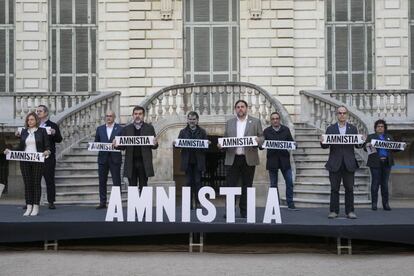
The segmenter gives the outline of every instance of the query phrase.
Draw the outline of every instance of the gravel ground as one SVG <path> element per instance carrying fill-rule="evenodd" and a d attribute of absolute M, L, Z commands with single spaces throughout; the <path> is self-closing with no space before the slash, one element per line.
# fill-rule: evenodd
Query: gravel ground
<path fill-rule="evenodd" d="M 412 276 L 414 272 L 414 254 L 390 255 L 344 255 L 340 256 L 323 254 L 225 254 L 205 253 L 201 254 L 179 253 L 149 253 L 117 252 L 85 252 L 73 251 L 39 252 L 0 252 L 0 275 L 54 275 L 148 275 L 253 275 L 333 275 L 338 276 L 367 275 L 407 275 Z"/>

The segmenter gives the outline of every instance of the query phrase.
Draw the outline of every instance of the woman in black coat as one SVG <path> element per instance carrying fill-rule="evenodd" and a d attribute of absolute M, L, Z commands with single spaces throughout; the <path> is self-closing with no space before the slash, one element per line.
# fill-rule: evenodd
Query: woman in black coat
<path fill-rule="evenodd" d="M 44 163 L 37 162 L 21 161 L 20 164 L 21 172 L 23 177 L 25 188 L 26 211 L 22 216 L 37 216 L 39 212 L 39 208 L 41 193 L 41 180 Z M 45 128 L 39 128 L 40 121 L 36 113 L 32 112 L 26 116 L 25 123 L 25 127 L 21 132 L 19 145 L 15 150 L 29 152 L 40 152 L 47 158 L 50 154 L 50 147 L 48 135 Z M 5 149 L 5 153 L 6 155 L 10 149 Z"/>
<path fill-rule="evenodd" d="M 381 186 L 381 191 L 383 210 L 390 211 L 389 201 L 388 182 L 390 174 L 391 168 L 394 165 L 393 152 L 392 150 L 382 149 L 378 148 L 372 153 L 368 155 L 367 165 L 370 169 L 372 178 L 371 187 L 371 192 L 372 210 L 377 210 L 378 192 Z M 383 120 L 377 120 L 374 124 L 375 133 L 369 135 L 365 143 L 364 150 L 367 151 L 367 147 L 372 147 L 371 142 L 372 139 L 380 140 L 385 141 L 393 141 L 393 137 L 387 133 L 387 123 Z"/>

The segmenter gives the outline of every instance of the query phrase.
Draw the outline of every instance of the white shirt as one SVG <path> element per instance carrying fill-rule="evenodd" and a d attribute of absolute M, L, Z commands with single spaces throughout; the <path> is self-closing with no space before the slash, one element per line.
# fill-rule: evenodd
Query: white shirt
<path fill-rule="evenodd" d="M 347 124 L 345 122 L 345 124 L 342 128 L 338 122 L 339 133 L 342 135 L 345 135 L 346 133 Z"/>
<path fill-rule="evenodd" d="M 248 116 L 245 116 L 247 117 L 243 120 L 240 120 L 237 116 L 237 137 L 244 137 L 244 135 L 248 119 Z M 245 153 L 244 147 L 237 147 L 236 150 L 236 155 L 244 155 Z"/>
<path fill-rule="evenodd" d="M 25 147 L 25 152 L 37 152 L 37 150 L 35 138 L 34 132 L 38 129 L 36 128 L 29 128 L 28 131 L 29 134 L 25 141 L 26 149 Z"/>
<path fill-rule="evenodd" d="M 106 129 L 108 140 L 110 140 L 111 134 L 113 130 L 114 124 L 110 125 L 106 125 Z"/>

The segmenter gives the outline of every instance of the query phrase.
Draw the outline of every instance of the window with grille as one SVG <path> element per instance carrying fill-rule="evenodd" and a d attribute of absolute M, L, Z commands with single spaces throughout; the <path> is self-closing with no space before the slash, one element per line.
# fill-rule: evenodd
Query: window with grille
<path fill-rule="evenodd" d="M 50 26 L 49 33 L 50 37 L 49 41 L 50 53 L 50 86 L 52 91 L 59 92 L 79 92 L 96 91 L 97 74 L 96 73 L 96 55 L 97 23 L 96 12 L 97 0 L 49 0 L 49 18 Z"/>
<path fill-rule="evenodd" d="M 237 81 L 239 77 L 239 0 L 184 0 L 184 7 L 185 18 L 184 27 L 184 70 L 186 83 L 199 82 L 228 81 Z"/>
<path fill-rule="evenodd" d="M 0 0 L 0 93 L 14 92 L 14 33 L 14 6 L 15 0 Z"/>
<path fill-rule="evenodd" d="M 372 89 L 374 81 L 373 76 L 373 62 L 374 52 L 373 48 L 374 22 L 374 0 L 326 0 L 326 76 L 328 89 Z"/>
<path fill-rule="evenodd" d="M 414 87 L 414 0 L 410 0 L 409 5 L 410 3 L 410 18 L 409 22 L 410 32 L 410 88 L 413 89 Z"/>

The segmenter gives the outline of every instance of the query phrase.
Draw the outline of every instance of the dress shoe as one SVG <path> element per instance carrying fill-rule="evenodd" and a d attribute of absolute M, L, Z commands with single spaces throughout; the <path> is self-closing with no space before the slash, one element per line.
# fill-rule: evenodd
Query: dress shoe
<path fill-rule="evenodd" d="M 55 207 L 54 203 L 49 203 L 49 204 L 48 208 L 51 209 L 56 209 L 56 205 Z"/>
<path fill-rule="evenodd" d="M 383 210 L 386 211 L 391 211 L 392 210 L 388 204 L 387 204 L 383 206 Z"/>
<path fill-rule="evenodd" d="M 30 216 L 37 216 L 39 212 L 39 205 L 33 205 L 33 208 L 31 214 L 30 212 Z"/>
<path fill-rule="evenodd" d="M 247 213 L 245 212 L 241 212 L 240 214 L 241 218 L 247 218 Z"/>
<path fill-rule="evenodd" d="M 106 207 L 106 205 L 104 204 L 100 204 L 100 205 L 95 208 L 98 209 L 105 209 Z"/>
<path fill-rule="evenodd" d="M 288 205 L 288 210 L 294 211 L 298 211 L 299 209 L 296 208 L 294 203 Z"/>
<path fill-rule="evenodd" d="M 29 216 L 31 214 L 33 207 L 33 205 L 29 205 L 29 203 L 26 207 L 26 212 L 22 215 L 25 216 Z"/>
<path fill-rule="evenodd" d="M 350 219 L 356 219 L 357 217 L 355 213 L 353 212 L 351 212 L 347 214 L 347 218 Z"/>
<path fill-rule="evenodd" d="M 370 208 L 374 211 L 378 210 L 377 209 L 377 206 L 376 205 L 372 205 L 372 208 Z"/>
<path fill-rule="evenodd" d="M 328 216 L 329 219 L 333 219 L 338 217 L 338 214 L 335 212 L 330 212 Z"/>

